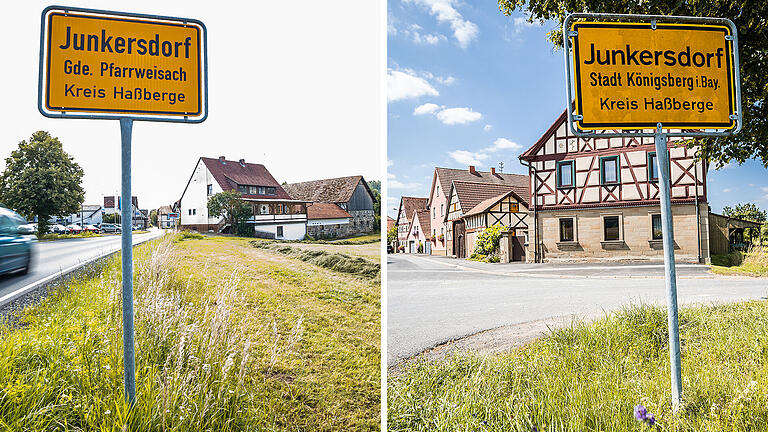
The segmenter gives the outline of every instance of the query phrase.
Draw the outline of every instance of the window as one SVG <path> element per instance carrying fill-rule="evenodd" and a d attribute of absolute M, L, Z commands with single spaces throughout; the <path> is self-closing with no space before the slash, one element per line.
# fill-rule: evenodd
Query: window
<path fill-rule="evenodd" d="M 213 195 L 212 188 L 212 184 L 208 184 L 207 187 L 207 195 L 209 196 Z"/>
<path fill-rule="evenodd" d="M 192 210 L 190 209 L 188 209 L 188 215 L 192 215 Z"/>
<path fill-rule="evenodd" d="M 574 218 L 559 218 L 559 224 L 560 242 L 571 242 L 575 241 Z"/>
<path fill-rule="evenodd" d="M 283 226 L 277 226 L 276 228 L 277 232 L 276 236 L 279 237 L 283 237 Z"/>
<path fill-rule="evenodd" d="M 655 152 L 648 152 L 648 175 L 649 181 L 658 181 L 658 162 L 657 157 Z"/>
<path fill-rule="evenodd" d="M 603 216 L 604 234 L 604 241 L 620 241 L 620 216 Z"/>
<path fill-rule="evenodd" d="M 192 215 L 196 215 L 196 209 L 192 209 Z"/>
<path fill-rule="evenodd" d="M 651 240 L 663 240 L 663 234 L 661 216 L 660 214 L 651 214 Z"/>
<path fill-rule="evenodd" d="M 269 206 L 265 204 L 261 204 L 263 205 L 260 205 L 259 213 L 262 215 L 266 215 L 269 214 Z"/>
<path fill-rule="evenodd" d="M 519 203 L 511 203 L 510 206 L 510 212 L 514 213 L 518 213 L 519 211 Z"/>
<path fill-rule="evenodd" d="M 432 217 L 435 218 L 436 216 L 436 208 L 432 208 Z"/>
<path fill-rule="evenodd" d="M 620 182 L 619 165 L 619 156 L 610 156 L 608 157 L 604 157 L 600 159 L 601 183 L 602 185 L 611 184 L 617 184 Z"/>
<path fill-rule="evenodd" d="M 436 188 L 437 194 L 438 196 L 440 193 L 440 188 L 439 184 Z"/>
<path fill-rule="evenodd" d="M 558 161 L 556 171 L 557 181 L 557 188 L 571 188 L 575 186 L 575 178 L 574 161 Z"/>
<path fill-rule="evenodd" d="M 444 204 L 441 204 L 441 217 L 444 216 Z"/>

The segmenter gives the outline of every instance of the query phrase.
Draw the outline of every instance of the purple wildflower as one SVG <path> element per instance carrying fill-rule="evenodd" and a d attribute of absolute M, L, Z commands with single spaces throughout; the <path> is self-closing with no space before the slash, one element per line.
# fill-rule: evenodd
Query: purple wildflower
<path fill-rule="evenodd" d="M 649 413 L 646 418 L 646 420 L 649 426 L 653 426 L 655 423 L 655 418 L 653 414 L 651 413 Z"/>
<path fill-rule="evenodd" d="M 647 414 L 647 410 L 642 404 L 638 404 L 640 405 L 635 406 L 634 411 L 635 416 L 638 421 L 644 421 L 646 418 Z"/>

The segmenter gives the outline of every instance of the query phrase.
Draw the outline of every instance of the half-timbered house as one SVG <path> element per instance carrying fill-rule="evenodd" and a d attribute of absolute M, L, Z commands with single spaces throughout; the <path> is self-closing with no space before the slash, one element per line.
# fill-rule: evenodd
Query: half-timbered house
<path fill-rule="evenodd" d="M 469 256 L 473 250 L 477 236 L 486 228 L 500 222 L 506 227 L 523 232 L 528 228 L 525 223 L 527 208 L 527 200 L 523 198 L 529 194 L 526 186 L 514 186 L 507 184 L 494 184 L 455 180 L 451 183 L 447 203 L 447 211 L 444 221 L 447 228 L 446 243 L 451 255 L 461 258 Z"/>
<path fill-rule="evenodd" d="M 410 233 L 412 219 L 415 211 L 427 209 L 427 198 L 402 196 L 400 202 L 396 223 L 398 235 L 397 243 L 398 249 L 404 252 L 409 252 L 408 241 L 409 231 Z"/>
<path fill-rule="evenodd" d="M 528 253 L 531 260 L 645 259 L 663 256 L 659 191 L 659 172 L 653 138 L 577 138 L 569 132 L 566 122 L 567 115 L 564 111 L 535 144 L 520 156 L 521 162 L 529 166 L 531 193 L 530 218 L 534 227 Z M 670 160 L 671 195 L 676 256 L 681 261 L 705 261 L 709 260 L 708 235 L 708 213 L 705 164 L 695 157 L 696 147 L 688 147 L 683 139 L 670 138 L 667 144 Z"/>
<path fill-rule="evenodd" d="M 493 166 L 489 171 L 478 171 L 475 166 L 469 166 L 468 169 L 461 169 L 437 167 L 434 169 L 427 206 L 430 211 L 431 225 L 433 241 L 431 247 L 431 253 L 435 255 L 453 255 L 452 247 L 447 247 L 446 234 L 448 227 L 446 223 L 447 203 L 450 186 L 454 180 L 493 184 L 504 184 L 512 186 L 527 187 L 528 181 L 528 176 L 524 175 L 498 172 Z"/>
<path fill-rule="evenodd" d="M 406 251 L 409 253 L 421 253 L 430 254 L 431 244 L 432 246 L 429 211 L 425 208 L 420 210 L 414 210 L 411 220 L 406 241 Z"/>

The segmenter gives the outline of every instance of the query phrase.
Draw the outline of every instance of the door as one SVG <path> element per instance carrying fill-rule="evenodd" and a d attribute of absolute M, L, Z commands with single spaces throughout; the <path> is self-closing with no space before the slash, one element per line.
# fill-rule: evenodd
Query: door
<path fill-rule="evenodd" d="M 525 250 L 524 252 L 525 236 L 511 236 L 512 244 L 512 261 L 525 261 Z"/>
<path fill-rule="evenodd" d="M 432 242 L 428 241 L 426 243 L 425 241 L 424 253 L 428 255 L 431 255 L 431 243 Z"/>
<path fill-rule="evenodd" d="M 453 244 L 454 254 L 458 258 L 466 258 L 466 240 L 465 225 L 463 219 L 462 221 L 454 222 L 453 231 L 453 238 L 454 240 Z"/>
<path fill-rule="evenodd" d="M 409 244 L 409 253 L 411 253 L 411 254 L 415 253 L 415 249 L 414 246 L 415 242 L 414 241 L 410 241 Z"/>

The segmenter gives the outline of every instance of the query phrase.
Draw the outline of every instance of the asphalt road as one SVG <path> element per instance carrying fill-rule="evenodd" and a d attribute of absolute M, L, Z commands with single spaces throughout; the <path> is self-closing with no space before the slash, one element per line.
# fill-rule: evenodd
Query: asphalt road
<path fill-rule="evenodd" d="M 21 288 L 38 282 L 44 279 L 61 272 L 81 263 L 121 249 L 121 235 L 106 235 L 101 237 L 37 242 L 34 246 L 31 270 L 25 276 L 16 273 L 0 276 L 0 298 Z M 162 230 L 156 229 L 144 234 L 133 234 L 133 244 L 162 235 Z"/>
<path fill-rule="evenodd" d="M 443 343 L 489 329 L 568 315 L 587 317 L 616 309 L 631 303 L 667 304 L 662 264 L 487 264 L 441 257 L 432 257 L 390 253 L 387 257 L 387 308 L 387 349 L 389 366 Z M 765 298 L 768 294 L 768 280 L 760 279 L 720 277 L 709 274 L 707 265 L 678 265 L 678 304 L 709 303 Z"/>

